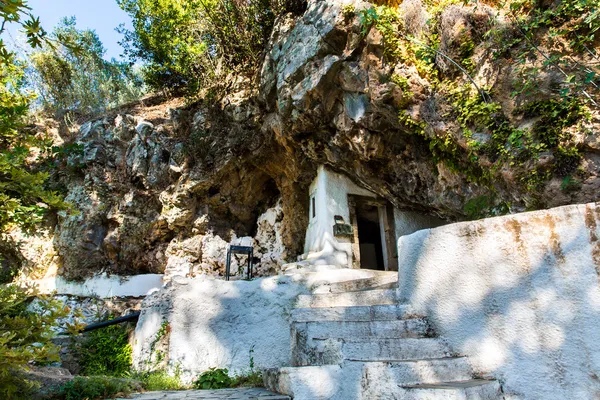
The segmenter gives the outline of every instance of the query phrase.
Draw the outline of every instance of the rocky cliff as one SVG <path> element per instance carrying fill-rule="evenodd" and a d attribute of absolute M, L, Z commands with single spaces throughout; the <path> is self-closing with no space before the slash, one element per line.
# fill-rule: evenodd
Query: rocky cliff
<path fill-rule="evenodd" d="M 567 52 L 566 43 L 551 39 L 548 27 L 522 36 L 524 20 L 513 20 L 510 10 L 484 4 L 432 6 L 422 0 L 408 0 L 399 5 L 377 7 L 363 1 L 310 1 L 303 15 L 281 15 L 275 24 L 261 70 L 253 77 L 228 76 L 222 85 L 205 91 L 200 101 L 186 102 L 156 97 L 122 108 L 80 126 L 74 134 L 63 132 L 64 139 L 80 145 L 60 164 L 61 174 L 56 180 L 78 212 L 59 214 L 53 239 L 60 273 L 70 278 L 82 278 L 100 270 L 118 274 L 171 271 L 218 274 L 224 271 L 226 242 L 255 244 L 260 274 L 273 274 L 281 263 L 302 253 L 307 220 L 308 186 L 322 163 L 392 202 L 395 206 L 455 220 L 598 200 L 600 147 L 598 136 L 600 116 L 593 102 L 597 75 L 589 75 L 592 86 L 577 86 L 580 65 L 597 72 L 597 57 L 592 43 L 589 53 Z M 570 60 L 554 66 L 543 57 L 559 52 Z"/>

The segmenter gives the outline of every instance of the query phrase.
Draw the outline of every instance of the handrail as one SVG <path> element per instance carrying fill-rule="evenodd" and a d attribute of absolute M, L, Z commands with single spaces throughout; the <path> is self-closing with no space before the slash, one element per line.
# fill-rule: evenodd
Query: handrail
<path fill-rule="evenodd" d="M 96 323 L 90 324 L 84 327 L 79 333 L 83 333 L 110 326 L 122 323 L 131 321 L 138 320 L 141 312 L 135 312 L 130 314 L 109 320 Z M 69 334 L 69 332 L 64 332 L 61 334 Z"/>

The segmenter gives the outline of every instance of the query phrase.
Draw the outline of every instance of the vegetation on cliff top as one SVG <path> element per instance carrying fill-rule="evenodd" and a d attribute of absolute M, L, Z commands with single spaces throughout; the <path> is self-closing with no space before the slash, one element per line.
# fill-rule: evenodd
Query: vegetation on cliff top
<path fill-rule="evenodd" d="M 572 183 L 586 178 L 586 171 L 580 168 L 582 157 L 580 136 L 591 135 L 582 127 L 599 108 L 597 101 L 600 82 L 598 43 L 600 36 L 600 12 L 596 2 L 585 0 L 569 0 L 555 3 L 537 2 L 532 0 L 486 3 L 450 1 L 413 1 L 399 8 L 384 5 L 361 11 L 359 16 L 364 36 L 371 29 L 377 29 L 383 36 L 386 61 L 392 65 L 402 64 L 416 67 L 419 75 L 430 83 L 431 96 L 445 112 L 444 118 L 455 120 L 460 124 L 460 133 L 436 130 L 426 115 L 413 116 L 405 109 L 399 109 L 399 120 L 409 130 L 421 135 L 427 140 L 434 159 L 445 164 L 454 171 L 490 188 L 494 193 L 504 171 L 511 170 L 511 178 L 527 195 L 530 208 L 535 208 L 544 184 L 554 176 Z M 480 214 L 465 210 L 471 217 L 481 217 L 502 210 L 508 211 L 507 205 L 487 198 Z M 494 80 L 489 75 L 501 75 L 501 67 L 515 73 Z M 501 79 L 510 79 L 511 93 Z M 550 78 L 552 82 L 548 90 L 541 90 Z M 486 86 L 487 81 L 498 85 Z"/>

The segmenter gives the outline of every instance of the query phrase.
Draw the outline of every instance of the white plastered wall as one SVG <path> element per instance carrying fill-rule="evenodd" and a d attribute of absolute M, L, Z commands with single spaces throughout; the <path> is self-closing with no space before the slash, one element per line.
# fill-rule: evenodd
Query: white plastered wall
<path fill-rule="evenodd" d="M 349 178 L 331 171 L 322 166 L 320 166 L 316 177 L 309 189 L 311 200 L 309 223 L 306 234 L 305 247 L 305 253 L 309 253 L 308 259 L 316 264 L 331 264 L 343 267 L 351 267 L 352 258 L 351 239 L 347 238 L 333 237 L 334 216 L 339 215 L 343 217 L 345 223 L 350 223 L 350 213 L 348 203 L 348 195 L 357 195 L 376 198 L 375 194 L 354 184 Z M 315 198 L 316 216 L 312 216 L 312 196 Z"/>
<path fill-rule="evenodd" d="M 357 185 L 345 176 L 331 171 L 324 167 L 320 166 L 316 177 L 309 189 L 310 198 L 309 217 L 309 223 L 306 234 L 305 251 L 308 255 L 308 259 L 316 264 L 332 264 L 351 268 L 352 260 L 352 247 L 351 238 L 333 236 L 334 215 L 339 215 L 343 217 L 345 223 L 350 224 L 350 212 L 348 202 L 348 195 L 354 195 L 377 198 L 376 194 Z M 419 214 L 419 213 L 394 209 L 395 229 L 396 238 L 412 233 L 418 230 L 442 225 L 445 222 L 437 218 Z M 387 258 L 386 241 L 382 236 L 382 243 L 384 259 Z M 384 208 L 380 212 L 380 226 L 384 226 Z M 313 196 L 315 200 L 315 214 L 313 218 L 312 201 Z"/>
<path fill-rule="evenodd" d="M 508 399 L 600 399 L 600 314 L 600 206 L 593 204 L 568 206 L 547 210 L 456 224 L 419 232 L 400 238 L 398 252 L 404 255 L 399 266 L 399 290 L 401 298 L 410 303 L 416 313 L 427 315 L 437 333 L 448 340 L 456 352 L 467 355 L 476 372 L 499 379 Z"/>

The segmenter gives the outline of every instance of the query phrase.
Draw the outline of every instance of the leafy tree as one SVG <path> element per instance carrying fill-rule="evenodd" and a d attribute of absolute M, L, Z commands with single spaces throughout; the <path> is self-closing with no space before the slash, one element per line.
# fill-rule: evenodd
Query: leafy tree
<path fill-rule="evenodd" d="M 193 86 L 197 81 L 200 74 L 207 73 L 206 63 L 211 60 L 207 57 L 209 50 L 202 36 L 202 30 L 199 24 L 200 10 L 201 5 L 199 0 L 180 1 L 176 0 L 117 0 L 120 7 L 132 17 L 134 30 L 130 31 L 120 26 L 120 32 L 124 34 L 124 39 L 120 44 L 125 48 L 125 53 L 133 61 L 141 60 L 147 62 L 144 71 L 144 79 L 153 89 L 161 89 L 167 87 L 181 88 L 185 86 Z"/>
<path fill-rule="evenodd" d="M 0 398 L 7 399 L 28 399 L 35 386 L 24 377 L 29 363 L 34 362 L 43 364 L 59 360 L 57 348 L 50 340 L 54 335 L 51 328 L 55 325 L 57 318 L 65 316 L 65 310 L 59 302 L 42 296 L 33 308 L 29 307 L 31 296 L 35 295 L 35 292 L 14 286 L 0 285 Z"/>
<path fill-rule="evenodd" d="M 48 37 L 54 42 L 63 43 L 58 45 L 46 45 L 44 49 L 35 53 L 31 57 L 34 73 L 33 85 L 40 98 L 40 102 L 44 110 L 50 112 L 79 111 L 85 113 L 97 113 L 118 105 L 137 99 L 145 92 L 141 78 L 129 64 L 114 60 L 108 61 L 104 60 L 105 48 L 94 30 L 77 30 L 75 17 L 64 18 Z"/>
<path fill-rule="evenodd" d="M 42 43 L 46 38 L 46 32 L 41 26 L 39 18 L 35 17 L 29 12 L 31 9 L 27 4 L 27 0 L 0 0 L 0 63 L 7 64 L 13 62 L 16 55 L 7 49 L 2 37 L 7 23 L 15 23 L 21 26 L 26 35 L 28 44 L 33 48 L 40 47 Z"/>
<path fill-rule="evenodd" d="M 34 98 L 32 94 L 24 91 L 24 67 L 15 57 L 14 53 L 8 52 L 0 37 L 0 235 L 10 226 L 15 224 L 28 230 L 41 220 L 43 214 L 50 207 L 62 208 L 66 206 L 57 194 L 43 188 L 49 174 L 42 172 L 36 172 L 27 167 L 27 162 L 30 156 L 30 149 L 37 141 L 34 135 L 26 129 L 26 122 L 30 104 Z M 31 47 L 39 47 L 46 36 L 45 32 L 40 28 L 38 19 L 30 15 L 24 23 L 22 19 L 29 9 L 24 1 L 18 0 L 0 1 L 0 17 L 2 21 L 0 27 L 0 36 L 4 31 L 7 22 L 20 23 L 27 34 Z"/>
<path fill-rule="evenodd" d="M 13 224 L 26 229 L 31 229 L 40 221 L 48 207 L 63 208 L 67 206 L 56 193 L 45 189 L 44 184 L 49 175 L 45 172 L 33 171 L 27 167 L 27 161 L 30 156 L 30 148 L 38 142 L 34 135 L 27 130 L 26 121 L 30 103 L 33 98 L 31 94 L 22 92 L 23 82 L 23 67 L 16 63 L 0 63 L 0 234 Z"/>
<path fill-rule="evenodd" d="M 215 81 L 219 77 L 232 70 L 250 73 L 254 71 L 260 59 L 273 27 L 276 16 L 283 11 L 301 12 L 305 6 L 305 1 L 296 0 L 134 0 L 117 0 L 120 7 L 132 17 L 134 31 L 119 28 L 126 38 L 121 43 L 131 60 L 143 60 L 146 64 L 144 75 L 146 82 L 155 89 L 171 88 L 193 92 L 200 87 Z"/>

